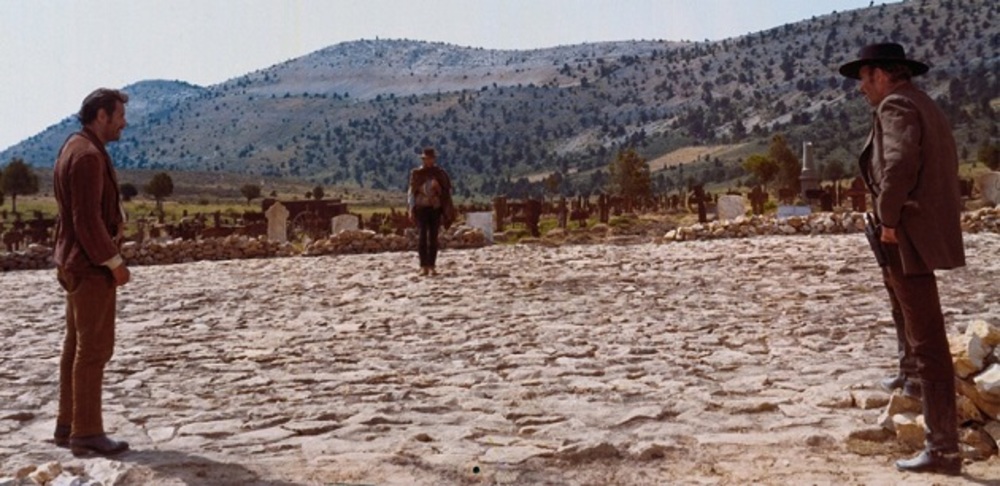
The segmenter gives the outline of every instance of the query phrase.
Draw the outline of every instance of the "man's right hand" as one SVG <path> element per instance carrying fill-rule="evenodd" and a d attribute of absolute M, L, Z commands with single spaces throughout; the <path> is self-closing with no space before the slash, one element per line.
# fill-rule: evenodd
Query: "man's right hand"
<path fill-rule="evenodd" d="M 126 265 L 123 263 L 112 270 L 112 272 L 115 282 L 116 286 L 122 286 L 126 284 L 130 281 L 130 272 Z"/>

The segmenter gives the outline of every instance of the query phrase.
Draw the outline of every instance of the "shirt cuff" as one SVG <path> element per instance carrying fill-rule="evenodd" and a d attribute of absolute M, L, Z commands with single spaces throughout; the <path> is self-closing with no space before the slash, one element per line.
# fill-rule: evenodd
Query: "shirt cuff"
<path fill-rule="evenodd" d="M 116 256 L 101 264 L 107 267 L 111 270 L 115 270 L 118 267 L 123 264 L 123 258 L 119 255 L 114 255 Z"/>

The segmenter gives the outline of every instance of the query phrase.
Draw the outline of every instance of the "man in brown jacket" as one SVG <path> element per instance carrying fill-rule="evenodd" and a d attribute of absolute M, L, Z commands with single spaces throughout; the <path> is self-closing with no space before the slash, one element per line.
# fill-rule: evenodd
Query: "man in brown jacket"
<path fill-rule="evenodd" d="M 840 67 L 840 74 L 861 81 L 860 89 L 873 107 L 872 130 L 859 160 L 861 173 L 873 196 L 876 216 L 881 224 L 881 246 L 886 258 L 883 275 L 899 333 L 902 377 L 892 385 L 905 386 L 906 381 L 919 378 L 925 422 L 928 430 L 925 449 L 916 458 L 895 462 L 899 470 L 957 475 L 961 473 L 961 459 L 958 448 L 955 378 L 934 271 L 964 266 L 965 258 L 960 221 L 961 203 L 959 187 L 957 150 L 950 126 L 943 112 L 930 97 L 911 82 L 909 78 L 928 72 L 928 65 L 906 58 L 903 47 L 892 42 L 865 46 L 860 50 L 859 58 Z"/>
<path fill-rule="evenodd" d="M 126 94 L 116 90 L 98 89 L 85 98 L 78 116 L 83 128 L 69 137 L 60 150 L 55 166 L 53 184 L 59 211 L 54 254 L 58 280 L 66 292 L 66 332 L 60 365 L 60 398 L 54 438 L 59 446 L 69 446 L 74 455 L 114 455 L 128 450 L 128 443 L 111 439 L 104 433 L 101 398 L 104 368 L 113 353 L 115 334 L 116 288 L 129 282 L 130 274 L 119 253 L 125 220 L 116 173 L 105 147 L 106 143 L 118 140 L 126 124 L 125 113 Z"/>
<path fill-rule="evenodd" d="M 421 167 L 416 168 L 411 171 L 408 189 L 409 220 L 418 226 L 418 253 L 422 276 L 437 275 L 436 264 L 438 249 L 438 236 L 441 225 L 447 228 L 454 222 L 455 209 L 453 205 L 451 193 L 452 189 L 450 178 L 445 170 L 436 165 L 437 154 L 435 149 L 428 147 L 423 150 Z"/>

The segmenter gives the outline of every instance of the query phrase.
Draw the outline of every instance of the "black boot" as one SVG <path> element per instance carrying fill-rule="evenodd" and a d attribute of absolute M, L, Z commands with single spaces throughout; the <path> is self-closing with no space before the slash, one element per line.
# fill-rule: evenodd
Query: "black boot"
<path fill-rule="evenodd" d="M 901 373 L 894 376 L 887 377 L 881 380 L 879 384 L 882 389 L 891 394 L 894 390 L 898 389 L 903 388 L 906 382 L 906 376 Z"/>
<path fill-rule="evenodd" d="M 916 368 L 916 359 L 906 339 L 905 320 L 902 311 L 893 308 L 892 316 L 896 333 L 899 364 L 899 371 L 897 375 L 885 378 L 879 382 L 881 388 L 890 394 L 897 389 L 902 389 L 904 395 L 911 398 L 920 399 L 922 395 L 920 384 Z"/>
<path fill-rule="evenodd" d="M 922 381 L 923 398 L 922 403 L 927 433 L 925 449 L 914 459 L 896 461 L 896 468 L 902 471 L 937 473 L 951 475 L 961 475 L 962 458 L 959 452 L 955 388 L 954 380 L 940 382 Z"/>

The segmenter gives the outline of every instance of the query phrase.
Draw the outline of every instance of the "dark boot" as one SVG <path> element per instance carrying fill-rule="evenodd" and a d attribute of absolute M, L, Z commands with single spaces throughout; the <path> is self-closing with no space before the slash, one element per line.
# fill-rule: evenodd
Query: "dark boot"
<path fill-rule="evenodd" d="M 71 426 L 67 425 L 56 425 L 53 436 L 54 443 L 59 447 L 69 447 L 70 441 Z"/>
<path fill-rule="evenodd" d="M 74 456 L 85 456 L 90 455 L 111 456 L 119 454 L 129 450 L 129 443 L 122 441 L 118 441 L 111 439 L 104 434 L 82 438 L 70 438 L 69 444 L 71 451 Z"/>
<path fill-rule="evenodd" d="M 933 473 L 953 476 L 957 476 L 961 475 L 962 459 L 960 453 L 956 452 L 950 453 L 939 453 L 930 451 L 925 449 L 917 456 L 908 460 L 900 460 L 895 463 L 898 470 L 906 472 L 925 473 Z"/>
<path fill-rule="evenodd" d="M 906 376 L 901 373 L 894 376 L 887 377 L 881 380 L 879 384 L 882 389 L 891 394 L 894 390 L 898 389 L 903 388 L 906 383 Z"/>
<path fill-rule="evenodd" d="M 902 374 L 884 378 L 879 383 L 880 387 L 886 392 L 892 394 L 896 389 L 901 389 L 904 396 L 920 400 L 922 396 L 921 386 L 919 381 L 915 379 L 910 379 Z"/>
<path fill-rule="evenodd" d="M 914 459 L 896 461 L 896 467 L 902 471 L 937 473 L 951 475 L 961 475 L 962 458 L 959 452 L 955 388 L 954 380 L 940 382 L 922 381 L 923 398 L 922 403 L 927 433 L 925 449 Z"/>

